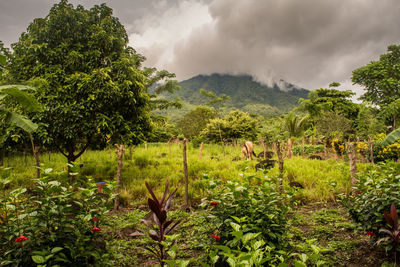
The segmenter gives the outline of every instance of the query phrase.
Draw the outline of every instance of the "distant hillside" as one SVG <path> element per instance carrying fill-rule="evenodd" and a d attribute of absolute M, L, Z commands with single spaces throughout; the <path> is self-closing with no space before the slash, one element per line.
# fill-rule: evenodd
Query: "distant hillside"
<path fill-rule="evenodd" d="M 212 91 L 218 95 L 223 93 L 231 97 L 226 103 L 227 109 L 240 109 L 247 112 L 258 115 L 269 116 L 289 111 L 298 104 L 298 98 L 307 98 L 309 91 L 296 86 L 281 80 L 272 87 L 262 84 L 254 80 L 251 76 L 245 75 L 231 75 L 214 74 L 210 75 L 199 75 L 179 83 L 181 89 L 174 94 L 180 97 L 184 103 L 189 104 L 187 108 L 206 103 L 208 99 L 200 93 L 200 89 L 203 88 L 208 91 Z M 171 110 L 167 114 L 173 117 L 181 117 L 177 114 L 170 114 L 178 112 Z M 178 113 L 186 111 L 186 109 Z"/>

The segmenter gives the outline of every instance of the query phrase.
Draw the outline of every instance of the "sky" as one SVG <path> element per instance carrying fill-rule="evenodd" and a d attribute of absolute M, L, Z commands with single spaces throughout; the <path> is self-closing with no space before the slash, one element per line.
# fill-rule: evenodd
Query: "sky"
<path fill-rule="evenodd" d="M 400 43 L 400 2 L 396 0 L 242 0 L 83 0 L 69 0 L 74 6 L 80 4 L 87 8 L 104 2 L 114 10 L 114 16 L 118 17 L 128 32 L 130 45 L 147 58 L 145 65 L 174 72 L 180 81 L 199 74 L 223 73 L 234 74 L 249 74 L 259 81 L 270 85 L 281 79 L 307 89 L 326 88 L 334 80 L 342 84 L 341 89 L 351 89 L 361 96 L 363 89 L 351 83 L 352 70 L 379 59 L 379 55 L 386 53 L 388 45 Z M 19 36 L 36 17 L 46 17 L 52 5 L 58 2 L 50 0 L 0 0 L 0 38 L 7 47 L 18 40 Z"/>

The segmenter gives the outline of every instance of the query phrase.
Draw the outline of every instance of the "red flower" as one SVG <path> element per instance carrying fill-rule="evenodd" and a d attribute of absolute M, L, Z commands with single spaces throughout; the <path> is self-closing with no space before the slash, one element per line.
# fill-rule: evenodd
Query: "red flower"
<path fill-rule="evenodd" d="M 102 231 L 101 230 L 101 229 L 95 226 L 94 228 L 90 229 L 93 233 L 98 232 Z"/>
<path fill-rule="evenodd" d="M 219 241 L 220 240 L 220 236 L 213 234 L 210 235 L 216 240 L 214 241 Z"/>
<path fill-rule="evenodd" d="M 97 217 L 93 217 L 92 220 L 96 222 L 99 220 Z"/>
<path fill-rule="evenodd" d="M 213 201 L 213 202 L 210 203 L 210 206 L 217 206 L 218 204 L 218 203 Z"/>
<path fill-rule="evenodd" d="M 15 242 L 22 242 L 26 240 L 28 240 L 28 238 L 22 235 L 19 235 L 21 236 L 17 238 L 16 237 Z"/>
<path fill-rule="evenodd" d="M 360 190 L 360 192 L 358 193 L 362 194 L 364 192 Z"/>
<path fill-rule="evenodd" d="M 23 241 L 25 241 L 29 239 L 21 234 L 18 238 L 15 239 L 15 242 L 20 242 L 21 244 L 21 248 L 23 248 Z"/>
<path fill-rule="evenodd" d="M 367 232 L 367 235 L 371 237 L 375 237 L 376 236 L 375 233 L 371 232 Z"/>

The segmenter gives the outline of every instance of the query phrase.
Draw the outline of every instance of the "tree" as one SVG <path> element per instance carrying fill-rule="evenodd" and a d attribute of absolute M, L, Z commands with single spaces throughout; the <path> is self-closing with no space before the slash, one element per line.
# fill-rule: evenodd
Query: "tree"
<path fill-rule="evenodd" d="M 354 130 L 353 125 L 353 121 L 350 120 L 340 113 L 338 112 L 329 111 L 321 114 L 318 118 L 316 122 L 316 126 L 317 130 L 318 133 L 327 137 L 331 137 L 335 134 L 343 135 L 349 135 Z"/>
<path fill-rule="evenodd" d="M 399 98 L 400 98 L 400 45 L 390 45 L 388 48 L 388 53 L 381 55 L 379 61 L 373 61 L 368 64 L 353 71 L 352 76 L 352 82 L 365 87 L 366 93 L 362 95 L 361 99 L 369 101 L 373 104 L 380 106 L 386 105 Z"/>
<path fill-rule="evenodd" d="M 356 123 L 357 136 L 366 139 L 379 133 L 384 132 L 386 128 L 384 123 L 385 119 L 383 118 L 381 113 L 378 109 L 367 104 L 360 105 L 360 110 L 357 118 Z"/>
<path fill-rule="evenodd" d="M 289 138 L 296 137 L 300 137 L 304 131 L 308 122 L 308 117 L 306 114 L 305 116 L 297 115 L 293 112 L 291 112 L 285 116 L 283 120 L 283 125 L 289 136 Z"/>
<path fill-rule="evenodd" d="M 353 120 L 357 118 L 359 108 L 357 104 L 353 103 L 350 99 L 355 93 L 350 90 L 342 91 L 335 89 L 329 89 L 321 88 L 311 91 L 308 95 L 308 99 L 300 99 L 300 109 L 308 112 L 312 118 L 316 118 L 323 112 L 337 112 L 343 114 L 347 119 Z M 330 87 L 331 86 L 337 86 L 337 83 L 331 83 Z"/>
<path fill-rule="evenodd" d="M 233 141 L 239 139 L 255 140 L 257 135 L 258 125 L 258 121 L 250 116 L 248 113 L 243 112 L 239 110 L 233 110 L 227 115 L 222 119 L 217 118 L 210 120 L 206 127 L 201 133 L 209 140 L 215 142 L 219 141 L 221 137 L 225 140 L 229 140 Z"/>
<path fill-rule="evenodd" d="M 150 129 L 149 108 L 149 97 L 146 86 L 151 83 L 146 72 L 140 69 L 144 57 L 136 53 L 134 49 L 128 46 L 128 39 L 126 31 L 118 19 L 112 16 L 112 10 L 104 4 L 95 6 L 88 11 L 79 5 L 75 8 L 65 0 L 61 0 L 58 4 L 54 5 L 46 17 L 35 19 L 29 26 L 26 33 L 22 34 L 18 42 L 12 45 L 13 50 L 9 67 L 9 73 L 15 81 L 25 81 L 31 79 L 41 79 L 43 82 L 36 92 L 37 98 L 45 108 L 33 118 L 40 124 L 39 131 L 44 135 L 49 135 L 49 144 L 54 146 L 71 162 L 76 161 L 91 143 L 104 142 L 108 139 L 118 143 L 128 139 L 133 143 L 139 143 Z"/>
<path fill-rule="evenodd" d="M 229 96 L 225 94 L 217 95 L 215 93 L 206 90 L 202 88 L 200 89 L 200 93 L 208 98 L 210 100 L 204 105 L 207 105 L 213 107 L 216 111 L 218 114 L 221 107 L 224 107 L 224 102 L 230 98 Z"/>
<path fill-rule="evenodd" d="M 208 107 L 202 106 L 200 105 L 183 116 L 183 117 L 177 124 L 183 134 L 187 138 L 191 139 L 199 136 L 201 132 L 206 126 L 210 120 L 216 118 L 217 115 L 215 110 Z"/>

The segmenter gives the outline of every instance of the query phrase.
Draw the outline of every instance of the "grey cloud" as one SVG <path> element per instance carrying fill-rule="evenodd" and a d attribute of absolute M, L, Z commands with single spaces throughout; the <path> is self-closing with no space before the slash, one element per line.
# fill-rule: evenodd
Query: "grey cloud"
<path fill-rule="evenodd" d="M 327 86 L 331 81 L 344 81 L 350 78 L 352 70 L 378 58 L 378 56 L 386 51 L 387 45 L 400 42 L 400 32 L 397 28 L 400 23 L 398 0 L 385 0 L 377 2 L 372 0 L 356 1 L 341 0 L 331 1 L 309 0 L 260 0 L 235 1 L 231 0 L 216 0 L 210 6 L 209 11 L 215 21 L 192 33 L 186 40 L 175 47 L 175 61 L 167 66 L 180 77 L 187 78 L 198 73 L 225 72 L 243 72 L 252 74 L 267 82 L 271 73 L 304 87 L 311 89 Z"/>

